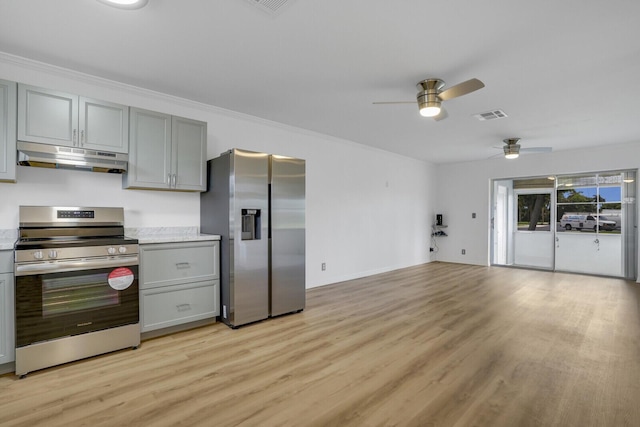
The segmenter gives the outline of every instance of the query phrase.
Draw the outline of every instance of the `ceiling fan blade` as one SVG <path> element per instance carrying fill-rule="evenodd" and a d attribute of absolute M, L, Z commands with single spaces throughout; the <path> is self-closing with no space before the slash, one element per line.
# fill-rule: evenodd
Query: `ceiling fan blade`
<path fill-rule="evenodd" d="M 436 121 L 439 121 L 444 119 L 448 117 L 448 113 L 447 113 L 446 109 L 445 109 L 441 107 L 440 113 L 432 118 Z"/>
<path fill-rule="evenodd" d="M 451 99 L 473 92 L 482 88 L 485 86 L 484 83 L 477 79 L 474 78 L 451 87 L 439 93 L 438 96 L 441 100 L 445 101 Z"/>
<path fill-rule="evenodd" d="M 527 148 L 521 148 L 520 152 L 528 152 L 532 153 L 536 152 L 539 153 L 546 152 L 550 152 L 552 151 L 552 147 L 529 147 Z"/>
<path fill-rule="evenodd" d="M 391 101 L 373 102 L 372 104 L 380 105 L 389 104 L 416 104 L 416 101 L 414 100 L 412 101 Z"/>

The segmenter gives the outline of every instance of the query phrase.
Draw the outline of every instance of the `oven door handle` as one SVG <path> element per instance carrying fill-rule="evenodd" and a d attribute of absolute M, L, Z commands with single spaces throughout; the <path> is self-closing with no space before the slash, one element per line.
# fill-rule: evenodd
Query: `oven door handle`
<path fill-rule="evenodd" d="M 139 257 L 137 255 L 133 256 L 111 259 L 80 259 L 65 261 L 61 261 L 41 263 L 15 264 L 15 276 L 23 276 L 37 274 L 45 274 L 63 272 L 87 270 L 105 268 L 132 266 L 137 266 L 139 263 Z"/>

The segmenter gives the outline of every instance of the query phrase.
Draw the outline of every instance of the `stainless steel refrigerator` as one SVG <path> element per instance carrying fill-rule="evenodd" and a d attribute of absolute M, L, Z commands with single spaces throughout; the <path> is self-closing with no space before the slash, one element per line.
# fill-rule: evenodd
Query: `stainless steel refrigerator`
<path fill-rule="evenodd" d="M 305 308 L 305 160 L 234 149 L 207 162 L 208 183 L 207 191 L 201 194 L 200 213 L 201 233 L 221 234 L 221 318 L 223 322 L 234 328 L 249 323 L 265 319 L 272 316 L 301 311 Z"/>

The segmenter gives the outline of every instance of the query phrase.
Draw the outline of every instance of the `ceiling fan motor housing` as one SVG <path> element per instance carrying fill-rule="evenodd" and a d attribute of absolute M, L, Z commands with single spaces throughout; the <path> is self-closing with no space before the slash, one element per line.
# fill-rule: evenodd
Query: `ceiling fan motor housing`
<path fill-rule="evenodd" d="M 441 90 L 444 87 L 445 83 L 443 80 L 435 78 L 431 78 L 420 81 L 416 86 L 419 92 L 431 92 L 437 95 Z"/>
<path fill-rule="evenodd" d="M 420 111 L 427 108 L 433 108 L 435 107 L 439 109 L 441 105 L 441 100 L 438 95 L 445 84 L 441 79 L 425 79 L 416 85 L 419 92 L 416 94 L 418 106 Z"/>
<path fill-rule="evenodd" d="M 520 145 L 518 144 L 513 144 L 511 145 L 507 145 L 503 147 L 504 153 L 506 155 L 512 155 L 519 154 L 520 149 Z"/>
<path fill-rule="evenodd" d="M 519 153 L 520 149 L 521 146 L 517 142 L 521 139 L 519 138 L 507 138 L 502 141 L 506 144 L 503 148 L 505 156 L 511 155 L 516 157 Z"/>

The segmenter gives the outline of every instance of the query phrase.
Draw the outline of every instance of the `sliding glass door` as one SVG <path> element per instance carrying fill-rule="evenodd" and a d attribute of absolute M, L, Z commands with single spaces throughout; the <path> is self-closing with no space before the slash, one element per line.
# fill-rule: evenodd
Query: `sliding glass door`
<path fill-rule="evenodd" d="M 553 269 L 553 235 L 553 210 L 551 206 L 553 192 L 549 189 L 537 188 L 535 189 L 515 189 L 515 211 L 514 261 L 514 265 L 549 269 Z"/>
<path fill-rule="evenodd" d="M 635 196 L 635 172 L 610 172 L 604 173 L 564 176 L 557 177 L 557 216 L 560 220 L 556 238 L 556 269 L 561 271 L 585 273 L 610 276 L 627 277 L 635 276 L 635 259 L 629 260 L 626 253 L 635 254 L 635 197 L 628 197 L 628 192 Z"/>
<path fill-rule="evenodd" d="M 494 181 L 493 189 L 492 242 L 492 263 L 498 265 L 508 265 L 629 278 L 635 279 L 637 262 L 636 175 L 635 171 L 612 172 Z"/>

